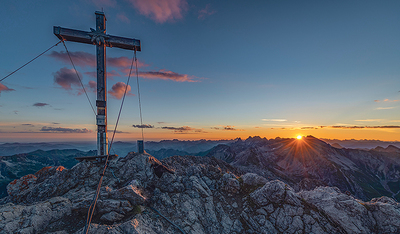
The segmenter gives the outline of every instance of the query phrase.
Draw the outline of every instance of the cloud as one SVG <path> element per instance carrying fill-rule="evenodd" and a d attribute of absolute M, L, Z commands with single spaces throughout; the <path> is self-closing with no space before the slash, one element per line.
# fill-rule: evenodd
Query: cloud
<path fill-rule="evenodd" d="M 126 95 L 134 96 L 134 94 L 128 92 L 132 91 L 131 90 L 131 86 L 129 84 L 126 88 L 126 84 L 123 82 L 117 82 L 117 83 L 113 85 L 110 91 L 107 92 L 115 98 L 118 99 L 122 99 L 123 96 L 125 92 L 125 88 L 126 90 Z"/>
<path fill-rule="evenodd" d="M 80 84 L 79 78 L 78 78 L 74 69 L 69 69 L 65 67 L 64 67 L 52 75 L 54 75 L 54 82 L 61 86 L 63 88 L 67 90 L 71 90 L 73 88 L 70 86 L 74 85 L 75 86 L 79 86 Z"/>
<path fill-rule="evenodd" d="M 194 76 L 190 76 L 186 74 L 181 74 L 170 71 L 169 71 L 162 69 L 158 71 L 139 72 L 139 76 L 144 77 L 142 78 L 154 79 L 171 80 L 179 82 L 197 82 L 197 81 L 193 79 L 195 78 Z"/>
<path fill-rule="evenodd" d="M 288 120 L 286 119 L 262 119 L 262 121 L 273 122 L 285 122 Z"/>
<path fill-rule="evenodd" d="M 144 124 L 142 125 L 132 125 L 132 127 L 137 128 L 154 128 L 154 126 L 149 124 Z"/>
<path fill-rule="evenodd" d="M 76 51 L 78 52 L 69 52 L 71 58 L 76 66 L 80 66 L 83 67 L 87 66 L 94 67 L 96 66 L 96 59 L 95 55 L 86 52 L 80 51 Z M 53 51 L 52 52 L 49 56 L 54 58 L 65 63 L 69 64 L 71 63 L 67 53 L 63 51 L 59 52 Z"/>
<path fill-rule="evenodd" d="M 202 129 L 198 129 L 187 126 L 177 127 L 172 127 L 164 126 L 166 127 L 161 127 L 161 129 L 172 130 L 176 133 L 181 133 L 196 132 L 196 133 L 203 132 L 203 130 Z"/>
<path fill-rule="evenodd" d="M 212 15 L 216 13 L 216 11 L 212 9 L 211 8 L 210 4 L 207 4 L 205 8 L 200 10 L 199 9 L 198 15 L 199 13 L 198 18 L 199 19 L 203 20 L 204 19 L 208 16 Z"/>
<path fill-rule="evenodd" d="M 400 100 L 395 100 L 385 99 L 381 101 L 379 100 L 374 100 L 374 102 L 396 102 L 400 101 Z"/>
<path fill-rule="evenodd" d="M 107 60 L 107 65 L 114 67 L 123 68 L 124 68 L 128 69 L 127 73 L 129 70 L 132 64 L 132 59 L 124 56 L 120 56 L 122 57 L 109 57 Z M 139 60 L 138 61 L 138 68 L 142 67 L 146 67 L 149 66 L 149 65 Z M 135 64 L 134 65 L 135 67 Z M 133 68 L 134 70 L 134 67 Z"/>
<path fill-rule="evenodd" d="M 319 126 L 320 129 L 324 128 L 341 129 L 387 129 L 400 128 L 400 126 L 393 125 L 379 126 L 356 126 L 358 125 L 350 126 L 339 125 L 336 125 L 332 126 Z M 315 128 L 313 129 L 317 129 L 319 128 Z"/>
<path fill-rule="evenodd" d="M 34 127 L 34 125 L 32 124 L 20 124 L 23 126 Z"/>
<path fill-rule="evenodd" d="M 339 129 L 385 129 L 400 128 L 400 126 L 330 126 L 330 128 Z"/>
<path fill-rule="evenodd" d="M 317 127 L 301 127 L 302 130 L 308 130 L 319 129 Z"/>
<path fill-rule="evenodd" d="M 70 52 L 70 54 L 71 58 L 76 66 L 85 67 L 87 66 L 92 67 L 96 67 L 97 64 L 95 55 L 86 52 L 80 51 L 76 51 L 78 52 Z M 129 69 L 132 63 L 132 59 L 129 58 L 124 56 L 120 56 L 122 57 L 107 57 L 107 66 L 109 66 L 121 68 L 127 68 Z M 69 64 L 70 64 L 70 60 L 67 53 L 62 51 L 60 52 L 53 51 L 49 56 L 54 58 L 64 63 Z M 138 60 L 138 67 L 143 67 L 150 66 L 140 60 Z M 93 72 L 94 76 L 98 73 L 94 72 Z"/>
<path fill-rule="evenodd" d="M 125 132 L 117 130 L 116 131 L 115 133 L 128 133 L 130 132 Z M 106 132 L 111 133 L 115 132 L 113 131 L 115 130 L 109 130 Z"/>
<path fill-rule="evenodd" d="M 37 107 L 41 107 L 49 105 L 50 104 L 44 103 L 37 102 L 39 103 L 34 103 L 33 106 Z"/>
<path fill-rule="evenodd" d="M 61 123 L 56 122 L 53 122 L 51 123 L 56 125 Z"/>
<path fill-rule="evenodd" d="M 95 81 L 89 81 L 88 83 L 88 87 L 91 92 L 95 92 L 96 94 L 97 90 L 97 82 Z"/>
<path fill-rule="evenodd" d="M 376 108 L 376 110 L 383 110 L 392 109 L 395 107 L 380 107 Z"/>
<path fill-rule="evenodd" d="M 138 10 L 140 14 L 144 15 L 159 23 L 163 23 L 167 21 L 173 21 L 177 19 L 181 19 L 184 11 L 186 11 L 188 5 L 186 0 L 130 0 L 134 8 Z"/>
<path fill-rule="evenodd" d="M 89 130 L 85 128 L 81 129 L 62 128 L 60 127 L 56 128 L 50 127 L 48 127 L 45 126 L 39 131 L 44 132 L 54 132 L 71 133 L 90 133 L 94 131 L 90 130 Z"/>
<path fill-rule="evenodd" d="M 129 24 L 130 22 L 130 21 L 127 16 L 123 13 L 118 13 L 117 15 L 117 19 L 118 19 L 122 22 Z"/>
<path fill-rule="evenodd" d="M 16 91 L 13 89 L 11 89 L 4 85 L 0 83 L 0 93 L 4 91 L 8 92 L 9 91 Z"/>
<path fill-rule="evenodd" d="M 165 122 L 157 122 L 157 124 L 163 124 L 167 122 Z"/>
<path fill-rule="evenodd" d="M 212 127 L 210 128 L 216 130 L 220 130 L 235 131 L 246 131 L 243 129 L 239 129 L 233 128 L 236 126 L 227 125 L 227 126 L 216 127 Z"/>
<path fill-rule="evenodd" d="M 243 129 L 239 129 L 233 128 L 236 126 L 232 126 L 228 125 L 227 126 L 223 126 L 223 130 L 234 131 L 245 131 Z"/>
<path fill-rule="evenodd" d="M 365 122 L 379 122 L 383 120 L 381 119 L 366 119 L 364 120 L 356 120 L 354 121 Z"/>

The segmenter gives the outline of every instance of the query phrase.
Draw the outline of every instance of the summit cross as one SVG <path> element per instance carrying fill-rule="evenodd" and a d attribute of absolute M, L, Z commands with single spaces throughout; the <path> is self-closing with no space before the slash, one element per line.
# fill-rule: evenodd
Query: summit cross
<path fill-rule="evenodd" d="M 96 45 L 97 75 L 97 98 L 96 102 L 97 112 L 96 118 L 97 132 L 97 154 L 100 156 L 108 155 L 107 119 L 107 108 L 106 75 L 106 47 L 115 47 L 130 50 L 141 51 L 140 40 L 115 36 L 106 34 L 106 18 L 103 12 L 95 11 L 96 19 L 96 30 L 90 28 L 90 32 L 83 31 L 59 27 L 60 26 L 53 26 L 54 33 L 60 40 L 71 41 L 88 44 Z"/>

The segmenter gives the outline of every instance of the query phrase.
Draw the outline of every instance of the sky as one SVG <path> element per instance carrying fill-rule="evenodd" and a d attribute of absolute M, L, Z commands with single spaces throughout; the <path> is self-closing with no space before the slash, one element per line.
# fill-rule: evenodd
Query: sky
<path fill-rule="evenodd" d="M 137 53 L 140 91 L 143 119 L 143 126 L 140 121 L 136 75 L 133 69 L 115 140 L 131 141 L 140 139 L 143 127 L 145 140 L 178 139 L 184 140 L 207 139 L 233 139 L 238 137 L 259 136 L 268 138 L 312 135 L 319 138 L 340 139 L 376 139 L 390 141 L 400 141 L 400 1 L 267 1 L 134 0 L 112 0 L 22 1 L 3 1 L 0 10 L 1 49 L 0 64 L 0 80 L 59 41 L 53 33 L 53 26 L 89 31 L 95 27 L 95 11 L 103 11 L 107 19 L 107 34 L 141 40 L 142 51 Z M 96 141 L 95 116 L 76 74 L 80 76 L 92 104 L 96 101 L 95 46 L 67 41 L 65 43 L 76 66 L 75 72 L 61 43 L 0 83 L 0 142 L 69 141 L 73 140 Z M 111 138 L 128 78 L 134 52 L 117 48 L 107 48 L 108 130 Z"/>

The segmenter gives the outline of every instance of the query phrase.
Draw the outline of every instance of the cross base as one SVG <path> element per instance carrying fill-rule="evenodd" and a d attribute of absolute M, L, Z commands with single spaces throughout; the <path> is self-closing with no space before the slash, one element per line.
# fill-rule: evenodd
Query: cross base
<path fill-rule="evenodd" d="M 87 156 L 79 157 L 75 157 L 75 159 L 81 162 L 84 161 L 93 161 L 102 162 L 106 160 L 107 156 L 108 155 L 99 155 L 95 156 Z M 119 156 L 115 154 L 113 155 L 109 155 L 109 158 L 110 160 L 118 157 Z"/>

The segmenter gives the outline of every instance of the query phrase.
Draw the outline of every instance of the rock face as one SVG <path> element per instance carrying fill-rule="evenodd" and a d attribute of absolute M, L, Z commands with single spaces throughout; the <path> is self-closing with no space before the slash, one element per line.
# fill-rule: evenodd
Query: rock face
<path fill-rule="evenodd" d="M 246 173 L 217 158 L 185 156 L 177 156 L 166 158 L 161 162 L 149 155 L 131 153 L 126 157 L 111 161 L 103 179 L 103 183 L 90 229 L 90 233 L 164 233 L 168 234 L 179 233 L 195 234 L 222 233 L 230 234 L 249 233 L 400 233 L 400 204 L 388 197 L 381 197 L 365 202 L 348 195 L 341 193 L 339 189 L 331 187 L 318 187 L 313 190 L 297 192 L 288 185 L 279 180 L 271 180 L 253 173 Z M 82 233 L 86 220 L 86 214 L 93 197 L 103 165 L 89 162 L 82 162 L 70 169 L 55 167 L 44 168 L 33 175 L 22 177 L 8 185 L 9 196 L 1 200 L 0 213 L 0 233 Z M 158 177 L 154 172 L 154 163 L 162 165 L 171 170 Z"/>

